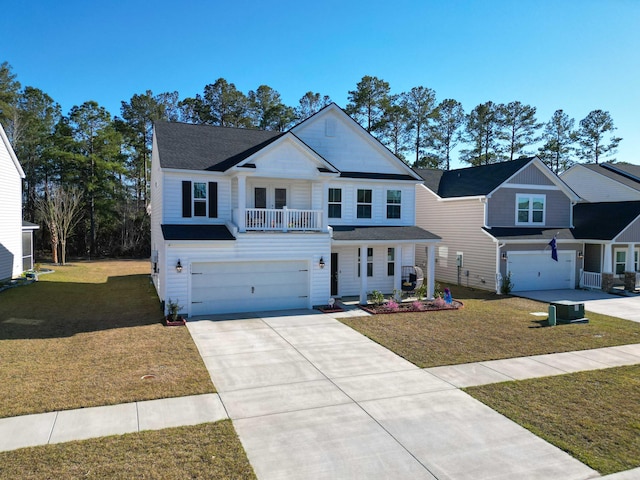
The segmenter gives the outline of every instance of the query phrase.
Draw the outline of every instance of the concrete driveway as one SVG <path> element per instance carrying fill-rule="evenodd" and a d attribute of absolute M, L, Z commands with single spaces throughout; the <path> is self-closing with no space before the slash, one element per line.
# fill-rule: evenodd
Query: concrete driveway
<path fill-rule="evenodd" d="M 568 301 L 581 302 L 585 303 L 585 310 L 597 313 L 608 315 L 633 321 L 640 322 L 640 295 L 624 296 L 610 294 L 598 291 L 594 291 L 574 289 L 568 289 L 564 290 L 545 290 L 514 292 L 515 295 L 548 303 L 566 300 Z"/>
<path fill-rule="evenodd" d="M 261 479 L 492 479 L 585 479 L 599 477 L 595 471 L 469 396 L 446 381 L 417 367 L 336 320 L 335 315 L 362 315 L 360 310 L 328 315 L 305 310 L 239 316 L 234 319 L 228 316 L 191 321 L 187 324 L 257 475 Z"/>

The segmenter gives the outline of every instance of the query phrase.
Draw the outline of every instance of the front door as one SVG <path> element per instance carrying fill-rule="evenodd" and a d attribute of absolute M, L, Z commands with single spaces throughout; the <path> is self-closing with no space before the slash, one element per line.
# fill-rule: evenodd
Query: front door
<path fill-rule="evenodd" d="M 338 296 L 338 253 L 331 253 L 331 296 Z"/>

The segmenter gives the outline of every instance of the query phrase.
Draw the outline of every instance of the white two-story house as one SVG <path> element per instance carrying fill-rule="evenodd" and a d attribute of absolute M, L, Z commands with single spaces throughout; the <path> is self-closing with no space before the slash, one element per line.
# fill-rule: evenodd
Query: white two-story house
<path fill-rule="evenodd" d="M 357 296 L 363 304 L 372 290 L 388 293 L 401 289 L 403 266 L 414 266 L 416 244 L 424 244 L 433 259 L 438 237 L 415 224 L 415 186 L 423 180 L 368 133 L 334 103 L 286 132 L 277 132 L 164 122 L 156 123 L 154 131 L 151 184 L 151 211 L 152 277 L 161 301 L 177 301 L 189 316 L 222 313 L 311 307 L 327 304 L 329 297 Z M 433 294 L 433 261 L 425 274 L 429 297 Z"/>

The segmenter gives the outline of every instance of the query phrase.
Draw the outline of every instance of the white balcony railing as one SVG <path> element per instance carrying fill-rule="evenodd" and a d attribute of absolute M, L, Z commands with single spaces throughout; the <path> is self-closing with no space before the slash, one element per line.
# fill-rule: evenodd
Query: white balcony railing
<path fill-rule="evenodd" d="M 270 209 L 250 208 L 245 210 L 245 226 L 247 231 L 322 231 L 322 210 L 307 210 L 289 209 L 285 207 L 282 209 Z"/>
<path fill-rule="evenodd" d="M 593 272 L 589 272 L 581 270 L 580 281 L 580 288 L 588 288 L 601 289 L 602 281 L 601 277 L 601 273 Z"/>

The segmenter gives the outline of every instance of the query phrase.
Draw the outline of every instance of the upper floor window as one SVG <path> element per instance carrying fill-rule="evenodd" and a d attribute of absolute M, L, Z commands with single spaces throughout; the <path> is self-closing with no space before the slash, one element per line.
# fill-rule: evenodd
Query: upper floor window
<path fill-rule="evenodd" d="M 526 195 L 520 194 L 516 196 L 517 213 L 516 211 L 516 224 L 522 225 L 529 224 L 544 225 L 545 221 L 545 209 L 546 199 L 545 195 Z"/>
<path fill-rule="evenodd" d="M 184 218 L 193 216 L 200 217 L 218 218 L 218 186 L 217 182 L 200 182 L 182 181 L 182 215 Z"/>
<path fill-rule="evenodd" d="M 338 188 L 329 188 L 328 193 L 328 218 L 341 218 L 341 212 L 342 200 L 341 196 L 342 190 Z"/>
<path fill-rule="evenodd" d="M 387 219 L 397 219 L 401 218 L 401 190 L 387 190 Z"/>
<path fill-rule="evenodd" d="M 207 201 L 207 184 L 203 182 L 193 182 L 193 206 L 194 216 L 206 216 L 207 212 L 207 207 L 206 209 Z"/>
<path fill-rule="evenodd" d="M 357 189 L 357 218 L 372 218 L 372 190 L 368 189 Z"/>

